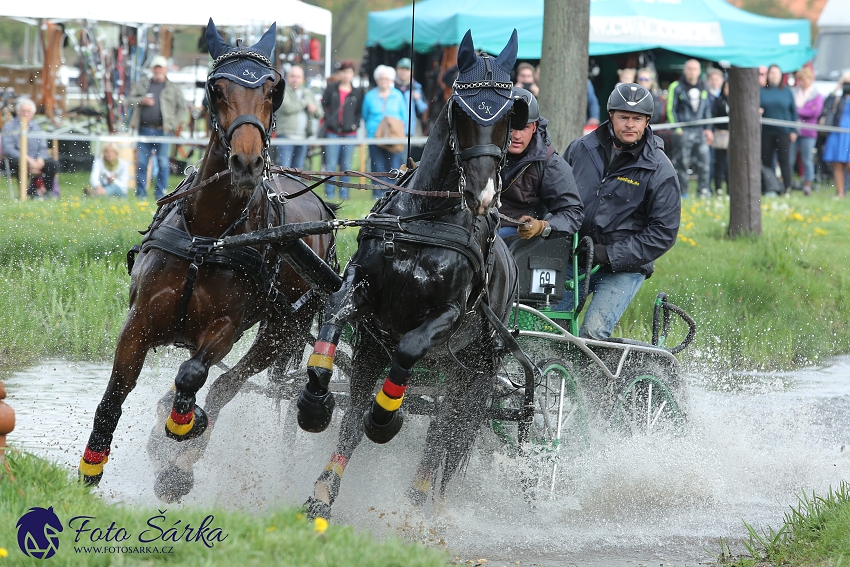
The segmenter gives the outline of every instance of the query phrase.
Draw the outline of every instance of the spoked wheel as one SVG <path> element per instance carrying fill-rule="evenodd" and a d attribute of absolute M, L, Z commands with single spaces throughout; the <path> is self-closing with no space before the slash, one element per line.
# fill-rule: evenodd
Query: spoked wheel
<path fill-rule="evenodd" d="M 528 433 L 532 453 L 552 451 L 565 444 L 576 449 L 583 449 L 588 443 L 588 427 L 579 388 L 567 364 L 559 359 L 549 359 L 539 365 L 542 375 L 535 389 L 534 402 L 534 417 Z M 507 445 L 517 446 L 519 424 L 495 420 L 493 424 L 493 430 Z M 522 406 L 522 391 L 518 391 L 505 402 L 505 406 Z"/>
<path fill-rule="evenodd" d="M 618 430 L 626 434 L 651 434 L 667 432 L 681 433 L 686 420 L 684 412 L 681 406 L 678 379 L 667 369 L 653 365 L 643 365 L 630 373 L 625 386 L 617 397 L 611 424 Z"/>

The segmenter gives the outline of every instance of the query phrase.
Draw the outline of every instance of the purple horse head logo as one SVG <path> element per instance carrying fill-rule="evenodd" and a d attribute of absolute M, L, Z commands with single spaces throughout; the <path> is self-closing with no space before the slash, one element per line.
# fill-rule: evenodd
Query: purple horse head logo
<path fill-rule="evenodd" d="M 51 507 L 47 509 L 37 507 L 33 507 L 19 519 L 17 524 L 18 532 L 18 543 L 21 550 L 27 556 L 38 559 L 47 559 L 53 556 L 58 549 L 60 543 L 58 534 L 63 531 L 63 526 Z"/>

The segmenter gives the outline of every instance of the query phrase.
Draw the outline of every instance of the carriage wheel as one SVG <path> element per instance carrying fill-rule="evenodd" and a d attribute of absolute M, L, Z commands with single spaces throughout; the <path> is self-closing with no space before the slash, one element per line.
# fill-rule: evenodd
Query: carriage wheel
<path fill-rule="evenodd" d="M 680 433 L 685 425 L 685 414 L 677 399 L 679 387 L 677 380 L 670 371 L 655 365 L 645 365 L 631 372 L 626 380 L 626 384 L 617 397 L 611 424 L 617 429 L 626 434 L 649 434 L 665 432 Z"/>
<path fill-rule="evenodd" d="M 542 374 L 541 379 L 535 389 L 535 411 L 528 435 L 533 452 L 553 451 L 563 444 L 574 449 L 584 449 L 588 444 L 588 426 L 579 388 L 567 364 L 559 359 L 549 359 L 539 365 Z M 522 425 L 495 420 L 492 427 L 494 431 L 503 441 L 512 446 L 517 446 L 518 430 Z M 521 405 L 522 397 L 518 392 L 511 401 L 511 405 Z"/>

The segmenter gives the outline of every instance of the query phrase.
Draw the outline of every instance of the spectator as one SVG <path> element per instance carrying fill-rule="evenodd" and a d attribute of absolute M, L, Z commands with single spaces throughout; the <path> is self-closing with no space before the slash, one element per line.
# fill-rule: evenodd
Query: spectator
<path fill-rule="evenodd" d="M 719 195 L 723 190 L 724 182 L 728 188 L 728 157 L 729 127 L 728 123 L 720 123 L 714 125 L 714 137 L 712 147 L 714 150 L 714 159 L 713 176 L 715 193 Z M 716 118 L 721 117 L 728 117 L 729 113 L 728 99 L 729 89 L 728 80 L 722 84 L 720 93 L 714 100 L 712 107 L 712 116 Z"/>
<path fill-rule="evenodd" d="M 796 85 L 792 90 L 797 111 L 800 121 L 810 124 L 816 124 L 822 112 L 824 104 L 823 96 L 813 87 L 814 77 L 812 69 L 804 67 L 796 73 Z M 791 161 L 795 162 L 799 153 L 803 168 L 803 193 L 807 196 L 811 193 L 811 189 L 814 178 L 814 168 L 813 153 L 817 138 L 817 131 L 809 129 L 801 129 L 796 143 L 791 146 Z"/>
<path fill-rule="evenodd" d="M 652 94 L 654 101 L 653 115 L 650 119 L 650 124 L 655 124 L 663 122 L 664 118 L 664 106 L 656 80 L 654 71 L 650 68 L 640 68 L 636 74 L 636 80 L 637 84 L 645 88 Z"/>
<path fill-rule="evenodd" d="M 598 126 L 600 122 L 599 118 L 600 110 L 599 102 L 592 83 L 589 78 L 587 81 L 587 106 L 586 125 L 593 127 Z"/>
<path fill-rule="evenodd" d="M 276 114 L 277 128 L 276 126 L 277 137 L 301 142 L 297 144 L 278 145 L 276 152 L 278 165 L 303 169 L 308 148 L 306 141 L 309 137 L 316 133 L 314 122 L 323 117 L 323 113 L 311 90 L 304 85 L 305 77 L 303 68 L 298 65 L 292 65 L 286 76 L 286 86 L 283 102 Z"/>
<path fill-rule="evenodd" d="M 774 153 L 778 154 L 777 159 L 782 175 L 783 184 L 786 195 L 790 193 L 792 178 L 790 162 L 791 157 L 790 148 L 797 138 L 797 130 L 795 126 L 779 126 L 762 124 L 762 165 L 769 168 L 773 168 Z M 797 121 L 798 117 L 794 97 L 790 89 L 785 88 L 782 72 L 777 65 L 770 65 L 767 74 L 767 86 L 760 88 L 760 106 L 762 110 L 762 117 L 790 121 Z"/>
<path fill-rule="evenodd" d="M 350 61 L 343 61 L 337 74 L 340 81 L 333 83 L 329 83 L 322 97 L 322 103 L 325 119 L 325 136 L 330 139 L 355 139 L 360 123 L 364 94 L 362 89 L 353 87 L 352 81 L 355 73 L 354 64 Z M 354 148 L 353 144 L 325 146 L 325 158 L 326 166 L 329 171 L 345 171 L 351 169 L 351 161 Z M 325 189 L 327 198 L 335 198 L 335 186 L 326 183 Z M 339 187 L 339 197 L 344 200 L 348 198 L 349 193 L 348 188 Z M 340 182 L 349 182 L 350 177 L 339 177 Z"/>
<path fill-rule="evenodd" d="M 41 128 L 32 121 L 36 111 L 36 105 L 30 98 L 20 97 L 16 105 L 16 117 L 4 124 L 2 131 L 10 134 L 2 135 L 2 141 L 0 155 L 9 159 L 10 170 L 13 175 L 17 175 L 21 158 L 20 143 L 21 121 L 27 121 L 27 133 L 42 132 Z M 44 187 L 32 187 L 28 184 L 27 194 L 31 197 L 58 196 L 53 190 L 55 177 L 59 169 L 57 161 L 48 156 L 47 144 L 45 138 L 35 138 L 29 137 L 27 141 L 27 172 L 31 175 L 43 175 Z"/>
<path fill-rule="evenodd" d="M 709 92 L 710 102 L 713 103 L 714 99 L 720 96 L 724 81 L 724 73 L 719 69 L 715 68 L 707 69 L 706 77 L 707 87 Z"/>
<path fill-rule="evenodd" d="M 759 87 L 767 87 L 767 78 L 768 68 L 764 66 L 759 66 Z"/>
<path fill-rule="evenodd" d="M 621 84 L 628 83 L 635 83 L 636 75 L 636 68 L 626 68 L 624 69 L 618 69 L 618 80 L 617 87 Z"/>
<path fill-rule="evenodd" d="M 126 197 L 129 179 L 129 164 L 124 160 L 119 159 L 116 146 L 109 141 L 102 146 L 102 156 L 94 161 L 90 177 L 90 183 L 91 189 L 84 191 L 86 195 L 101 196 Z"/>
<path fill-rule="evenodd" d="M 534 75 L 535 73 L 535 67 L 528 63 L 524 62 L 517 65 L 516 82 L 515 86 L 530 91 L 535 97 L 539 96 L 539 88 L 535 81 Z"/>
<path fill-rule="evenodd" d="M 697 174 L 697 189 L 700 196 L 711 196 L 709 179 L 710 155 L 708 146 L 713 142 L 713 132 L 710 126 L 704 125 L 677 127 L 675 134 L 676 157 L 674 161 L 683 198 L 688 197 L 689 169 L 693 168 Z M 683 76 L 677 81 L 671 83 L 668 90 L 667 115 L 669 122 L 689 122 L 711 118 L 711 109 L 708 98 L 708 91 L 701 78 L 701 65 L 696 59 L 689 59 L 684 66 Z"/>
<path fill-rule="evenodd" d="M 850 134 L 842 132 L 833 132 L 828 135 L 823 151 L 823 162 L 832 163 L 834 179 L 838 198 L 844 198 L 845 192 L 846 174 L 850 172 Z M 844 72 L 839 81 L 840 92 L 830 98 L 829 113 L 831 120 L 827 121 L 826 125 L 844 128 L 850 128 L 850 82 L 850 72 Z"/>
<path fill-rule="evenodd" d="M 396 78 L 394 82 L 396 88 L 402 92 L 405 98 L 405 103 L 408 109 L 411 110 L 411 95 L 413 99 L 412 106 L 414 113 L 411 117 L 407 131 L 408 135 L 413 136 L 417 135 L 416 129 L 416 125 L 421 117 L 426 115 L 428 109 L 428 105 L 423 96 L 421 84 L 411 77 L 411 60 L 408 58 L 403 58 L 396 64 Z M 412 119 L 415 114 L 416 120 Z"/>
<path fill-rule="evenodd" d="M 151 63 L 151 78 L 143 77 L 132 86 L 127 102 L 135 108 L 131 121 L 131 128 L 137 128 L 140 136 L 152 137 L 176 136 L 185 118 L 187 106 L 180 87 L 167 79 L 167 59 L 162 56 L 155 56 Z M 136 195 L 144 199 L 147 195 L 147 171 L 152 152 L 156 152 L 158 171 L 156 176 L 155 195 L 157 199 L 164 196 L 168 184 L 169 168 L 169 144 L 160 142 L 139 142 L 137 148 L 136 187 Z"/>
<path fill-rule="evenodd" d="M 384 65 L 378 65 L 373 74 L 377 86 L 365 94 L 363 103 L 362 114 L 368 138 L 374 138 L 379 125 L 385 117 L 389 117 L 401 120 L 404 125 L 404 131 L 407 130 L 408 119 L 407 108 L 404 95 L 393 86 L 396 74 L 394 68 Z M 394 152 L 374 144 L 369 146 L 371 172 L 384 172 L 399 168 L 402 163 L 404 153 L 403 149 Z M 385 191 L 379 190 L 373 190 L 373 196 L 379 199 Z"/>

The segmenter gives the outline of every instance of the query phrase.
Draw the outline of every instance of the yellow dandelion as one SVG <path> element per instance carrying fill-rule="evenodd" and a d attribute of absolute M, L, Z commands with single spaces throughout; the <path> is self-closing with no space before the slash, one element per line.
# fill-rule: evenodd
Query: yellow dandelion
<path fill-rule="evenodd" d="M 8 555 L 8 553 L 7 549 L 0 547 L 0 558 L 9 556 Z"/>
<path fill-rule="evenodd" d="M 314 521 L 314 530 L 320 534 L 324 534 L 328 527 L 328 521 L 323 518 L 317 517 Z"/>
<path fill-rule="evenodd" d="M 814 233 L 818 235 L 825 235 L 829 233 L 825 230 L 818 227 L 817 227 L 814 229 Z"/>
<path fill-rule="evenodd" d="M 790 215 L 790 219 L 797 221 L 801 221 L 805 220 L 803 216 L 798 212 L 795 212 Z"/>
<path fill-rule="evenodd" d="M 267 532 L 271 532 L 276 531 L 276 526 L 268 526 L 266 530 Z"/>
<path fill-rule="evenodd" d="M 304 518 L 303 514 L 299 513 L 296 515 L 296 519 L 298 520 L 302 520 Z"/>

